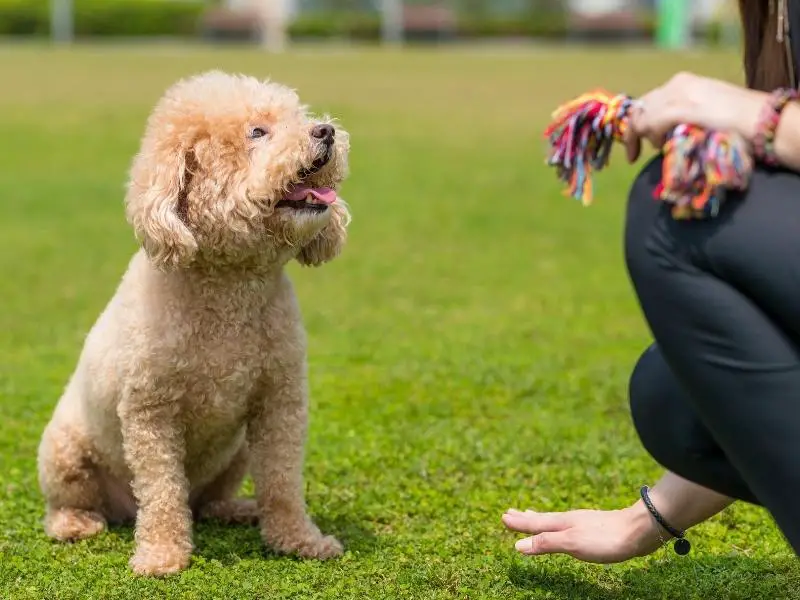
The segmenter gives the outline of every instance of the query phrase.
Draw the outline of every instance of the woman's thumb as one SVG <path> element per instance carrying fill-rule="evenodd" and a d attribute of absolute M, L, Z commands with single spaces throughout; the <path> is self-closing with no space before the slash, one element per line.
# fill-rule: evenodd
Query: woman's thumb
<path fill-rule="evenodd" d="M 629 163 L 635 163 L 639 158 L 641 151 L 641 140 L 637 133 L 630 127 L 626 133 L 623 140 L 626 152 L 626 157 Z"/>
<path fill-rule="evenodd" d="M 642 131 L 640 131 L 640 124 L 643 114 L 643 103 L 638 99 L 631 108 L 628 117 L 628 127 L 623 139 L 626 151 L 626 155 L 629 163 L 633 163 L 637 161 L 641 152 L 641 143 Z"/>

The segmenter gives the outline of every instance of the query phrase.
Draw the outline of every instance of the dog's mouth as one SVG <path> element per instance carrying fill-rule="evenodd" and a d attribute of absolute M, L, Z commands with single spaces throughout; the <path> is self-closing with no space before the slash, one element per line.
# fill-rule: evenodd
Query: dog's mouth
<path fill-rule="evenodd" d="M 310 167 L 303 168 L 298 172 L 296 181 L 290 185 L 284 198 L 277 203 L 276 207 L 285 207 L 297 210 L 308 210 L 316 212 L 323 212 L 337 200 L 337 194 L 334 189 L 327 187 L 313 187 L 306 184 L 304 180 L 320 171 L 332 158 L 333 145 L 326 145 L 324 154 L 313 161 Z"/>
<path fill-rule="evenodd" d="M 299 182 L 291 185 L 285 197 L 277 203 L 276 207 L 286 207 L 298 210 L 309 210 L 317 212 L 323 212 L 337 200 L 337 194 L 334 189 L 326 187 L 312 187 Z"/>

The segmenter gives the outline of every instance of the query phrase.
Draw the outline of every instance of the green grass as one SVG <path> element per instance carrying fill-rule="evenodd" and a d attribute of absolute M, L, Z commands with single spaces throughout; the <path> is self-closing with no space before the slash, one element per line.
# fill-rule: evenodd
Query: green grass
<path fill-rule="evenodd" d="M 0 358 L 0 595 L 3 600 L 160 598 L 211 599 L 355 598 L 462 599 L 800 599 L 800 572 L 795 558 L 764 510 L 739 505 L 693 531 L 693 557 L 682 559 L 667 551 L 611 568 L 586 565 L 561 557 L 522 559 L 498 519 L 507 506 L 559 510 L 575 507 L 615 507 L 632 502 L 641 483 L 652 483 L 661 471 L 641 448 L 629 419 L 626 394 L 628 373 L 649 339 L 625 273 L 621 250 L 622 210 L 633 170 L 616 154 L 616 166 L 597 180 L 597 204 L 587 210 L 561 196 L 554 174 L 545 170 L 540 136 L 551 108 L 594 85 L 636 94 L 660 83 L 677 69 L 690 67 L 731 79 L 739 77 L 738 57 L 731 54 L 667 56 L 651 52 L 557 50 L 473 52 L 302 50 L 279 58 L 246 51 L 104 46 L 69 51 L 8 47 L 0 49 Z M 349 550 L 344 558 L 324 564 L 277 557 L 263 551 L 256 529 L 197 526 L 192 568 L 168 580 L 134 579 L 125 565 L 132 551 L 132 530 L 124 527 L 75 545 L 55 545 L 44 536 L 34 459 L 39 436 L 76 360 L 84 336 L 114 290 L 135 244 L 123 217 L 122 198 L 126 171 L 152 104 L 173 79 L 211 66 L 271 76 L 296 87 L 317 110 L 333 112 L 352 133 L 352 176 L 342 191 L 354 212 L 350 245 L 341 259 L 318 271 L 291 267 L 309 331 L 313 413 L 306 467 L 309 508 L 323 528 L 341 537 Z"/>

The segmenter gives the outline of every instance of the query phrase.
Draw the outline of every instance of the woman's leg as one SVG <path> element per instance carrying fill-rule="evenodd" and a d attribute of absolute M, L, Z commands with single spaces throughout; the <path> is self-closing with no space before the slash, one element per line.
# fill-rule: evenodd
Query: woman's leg
<path fill-rule="evenodd" d="M 755 497 L 693 410 L 683 390 L 669 369 L 657 346 L 653 344 L 639 359 L 630 380 L 629 397 L 634 425 L 643 445 L 658 463 L 670 471 L 688 480 L 729 497 L 753 503 L 759 503 Z"/>
<path fill-rule="evenodd" d="M 625 239 L 627 267 L 646 318 L 667 364 L 679 383 L 695 413 L 758 500 L 769 509 L 796 552 L 800 553 L 800 394 L 800 351 L 796 343 L 800 332 L 800 177 L 787 173 L 755 172 L 747 198 L 734 197 L 724 206 L 720 217 L 700 222 L 675 222 L 666 207 L 654 201 L 651 194 L 660 177 L 661 163 L 656 159 L 637 177 L 629 200 Z"/>

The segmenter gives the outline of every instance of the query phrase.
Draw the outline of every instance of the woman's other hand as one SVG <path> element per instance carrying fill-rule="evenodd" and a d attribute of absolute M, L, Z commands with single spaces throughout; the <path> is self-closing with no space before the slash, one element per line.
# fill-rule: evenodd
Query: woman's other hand
<path fill-rule="evenodd" d="M 708 129 L 737 131 L 747 139 L 752 139 L 764 97 L 763 93 L 753 91 L 719 80 L 683 72 L 675 75 L 663 85 L 648 92 L 639 98 L 637 105 L 632 109 L 629 129 L 625 140 L 627 159 L 634 163 L 640 155 L 642 139 L 648 140 L 656 150 L 662 147 L 669 132 L 676 126 L 682 123 L 694 124 Z"/>

